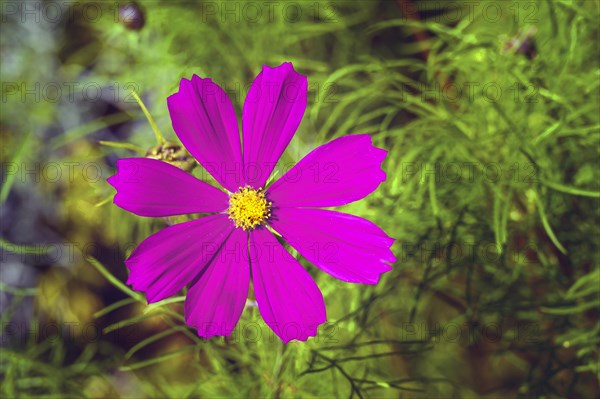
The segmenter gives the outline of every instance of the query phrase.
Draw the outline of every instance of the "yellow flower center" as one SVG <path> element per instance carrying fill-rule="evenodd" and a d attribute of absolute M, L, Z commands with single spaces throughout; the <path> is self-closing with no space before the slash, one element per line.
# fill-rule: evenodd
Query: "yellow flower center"
<path fill-rule="evenodd" d="M 244 187 L 240 187 L 238 192 L 234 193 L 230 196 L 228 212 L 230 219 L 234 221 L 236 227 L 240 227 L 244 230 L 253 229 L 258 225 L 262 224 L 271 216 L 270 212 L 272 203 L 267 201 L 262 188 L 256 190 L 248 186 Z"/>

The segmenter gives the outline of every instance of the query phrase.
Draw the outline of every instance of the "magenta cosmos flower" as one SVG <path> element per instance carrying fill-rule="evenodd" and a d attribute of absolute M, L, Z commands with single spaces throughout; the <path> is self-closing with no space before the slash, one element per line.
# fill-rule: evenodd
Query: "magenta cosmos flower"
<path fill-rule="evenodd" d="M 299 126 L 307 105 L 307 78 L 295 71 L 290 62 L 274 68 L 265 65 L 250 87 L 243 109 L 241 139 L 234 109 L 225 92 L 211 80 L 193 76 L 191 80 L 181 79 L 179 92 L 167 98 L 174 131 L 185 147 L 225 190 L 214 187 L 178 168 L 162 161 L 143 158 L 120 159 L 117 163 L 118 172 L 107 181 L 118 190 L 113 203 L 140 216 L 159 217 L 196 213 L 211 213 L 202 218 L 170 226 L 147 238 L 136 248 L 126 262 L 130 272 L 128 284 L 146 294 L 149 303 L 165 299 L 188 286 L 185 308 L 185 323 L 196 328 L 201 337 L 232 334 L 247 301 L 251 279 L 258 308 L 264 320 L 285 343 L 292 339 L 304 340 L 315 335 L 319 324 L 326 322 L 326 310 L 322 294 L 308 272 L 283 247 L 279 240 L 284 240 L 315 266 L 341 280 L 354 283 L 377 284 L 381 274 L 390 270 L 395 258 L 390 248 L 394 240 L 372 222 L 352 215 L 316 208 L 340 206 L 361 199 L 376 189 L 387 175 L 379 168 L 387 152 L 373 146 L 369 135 L 352 135 L 336 139 L 315 149 L 269 187 L 265 186 L 277 162 Z"/>

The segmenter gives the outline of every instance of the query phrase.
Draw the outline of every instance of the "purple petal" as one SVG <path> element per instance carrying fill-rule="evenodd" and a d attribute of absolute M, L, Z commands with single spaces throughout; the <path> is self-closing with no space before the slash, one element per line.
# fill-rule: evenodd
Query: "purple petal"
<path fill-rule="evenodd" d="M 305 111 L 307 100 L 307 78 L 294 71 L 292 64 L 288 62 L 274 68 L 263 66 L 262 72 L 255 79 L 247 95 L 243 109 L 244 160 L 246 179 L 246 183 L 255 187 L 263 187 L 278 160 L 294 135 L 299 125 Z"/>
<path fill-rule="evenodd" d="M 255 295 L 259 310 L 264 320 L 279 337 L 286 343 L 293 339 L 305 341 L 308 337 L 316 335 L 318 325 L 326 321 L 326 313 L 323 297 L 319 289 L 308 273 L 285 249 L 276 239 L 273 234 L 264 228 L 258 228 L 250 233 L 250 257 Z"/>
<path fill-rule="evenodd" d="M 248 257 L 248 233 L 240 229 L 235 229 L 217 255 L 197 282 L 189 289 L 185 303 L 185 314 L 186 324 L 196 327 L 200 336 L 207 338 L 217 335 L 222 336 L 230 335 L 241 315 L 247 298 L 250 278 L 250 267 Z"/>
<path fill-rule="evenodd" d="M 114 198 L 114 203 L 124 209 L 141 216 L 158 217 L 204 212 L 220 212 L 228 208 L 228 195 L 222 191 L 201 181 L 190 174 L 174 166 L 162 161 L 144 158 L 129 158 L 117 160 L 117 173 L 106 180 L 118 191 Z"/>
<path fill-rule="evenodd" d="M 233 230 L 233 226 L 226 215 L 220 214 L 170 226 L 147 238 L 137 247 L 125 262 L 130 271 L 127 283 L 131 285 L 134 290 L 145 292 L 149 303 L 155 302 L 173 295 L 198 276 L 218 252 L 220 247 Z"/>
<path fill-rule="evenodd" d="M 380 166 L 386 155 L 386 151 L 373 146 L 369 135 L 351 135 L 338 138 L 313 150 L 269 188 L 267 193 L 274 206 L 281 207 L 320 207 L 339 206 L 361 199 L 376 189 L 381 182 L 385 181 L 386 175 Z"/>
<path fill-rule="evenodd" d="M 273 212 L 273 219 L 268 223 L 294 248 L 307 259 L 322 270 L 339 279 L 348 282 L 370 284 L 377 284 L 381 274 L 391 270 L 391 266 L 387 264 L 397 260 L 389 248 L 395 240 L 386 235 L 384 231 L 368 220 L 351 215 L 333 211 L 316 209 L 290 208 L 281 208 Z"/>
<path fill-rule="evenodd" d="M 203 79 L 194 74 L 191 81 L 183 78 L 180 83 L 179 92 L 168 97 L 167 102 L 171 117 L 173 128 L 182 143 L 188 150 L 212 175 L 222 186 L 232 192 L 236 191 L 243 183 L 243 178 L 241 148 L 238 124 L 233 106 L 227 94 L 216 84 L 209 79 Z"/>

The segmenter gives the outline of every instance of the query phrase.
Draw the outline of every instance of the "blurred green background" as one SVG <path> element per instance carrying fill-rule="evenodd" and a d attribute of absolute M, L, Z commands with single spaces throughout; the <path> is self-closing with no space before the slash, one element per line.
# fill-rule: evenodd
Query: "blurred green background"
<path fill-rule="evenodd" d="M 595 1 L 429 1 L 407 0 L 339 1 L 196 1 L 92 2 L 2 1 L 0 156 L 2 168 L 1 207 L 1 340 L 0 371 L 2 397 L 179 398 L 246 397 L 457 398 L 598 398 L 600 272 L 598 268 L 599 128 L 599 3 Z M 302 260 L 324 294 L 329 320 L 314 339 L 283 345 L 267 328 L 255 307 L 247 307 L 232 337 L 203 340 L 183 324 L 183 295 L 147 307 L 144 297 L 123 285 L 128 273 L 123 261 L 141 240 L 177 220 L 147 219 L 130 214 L 112 205 L 113 190 L 106 182 L 119 158 L 143 155 L 158 143 L 131 90 L 137 91 L 166 138 L 175 143 L 165 98 L 176 91 L 180 79 L 195 74 L 213 79 L 228 91 L 239 115 L 248 86 L 264 64 L 274 66 L 289 60 L 309 81 L 309 104 L 301 126 L 283 158 L 293 163 L 318 145 L 343 134 L 370 133 L 375 144 L 390 151 L 383 167 L 389 178 L 373 195 L 341 209 L 372 220 L 397 240 L 393 248 L 398 260 L 377 286 L 345 285 Z M 192 173 L 206 177 L 198 165 Z"/>

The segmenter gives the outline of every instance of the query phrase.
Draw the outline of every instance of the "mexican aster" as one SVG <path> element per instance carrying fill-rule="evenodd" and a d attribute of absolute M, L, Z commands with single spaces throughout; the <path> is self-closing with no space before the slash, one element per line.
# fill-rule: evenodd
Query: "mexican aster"
<path fill-rule="evenodd" d="M 127 282 L 134 289 L 144 292 L 150 304 L 174 295 L 188 285 L 184 311 L 186 323 L 197 329 L 199 335 L 205 338 L 230 335 L 240 318 L 249 295 L 250 281 L 259 312 L 270 327 L 285 343 L 293 339 L 304 340 L 315 335 L 319 325 L 327 320 L 323 296 L 308 272 L 282 245 L 283 240 L 315 266 L 334 277 L 352 283 L 377 284 L 381 274 L 390 270 L 395 258 L 390 248 L 394 240 L 372 222 L 349 214 L 318 208 L 341 206 L 363 198 L 376 189 L 386 177 L 380 166 L 387 152 L 373 146 L 369 135 L 363 134 L 340 137 L 315 149 L 270 185 L 266 185 L 277 163 L 299 126 L 307 105 L 307 78 L 295 71 L 290 62 L 274 68 L 264 66 L 249 89 L 243 108 L 241 138 L 233 105 L 225 92 L 211 80 L 194 75 L 191 80 L 182 79 L 178 91 L 167 99 L 173 128 L 183 145 L 223 188 L 217 188 L 166 162 L 145 158 L 120 159 L 117 163 L 117 173 L 107 181 L 118 190 L 113 203 L 139 216 L 156 217 L 202 213 L 207 215 L 194 220 L 170 226 L 142 241 L 126 261 L 130 274 Z"/>

